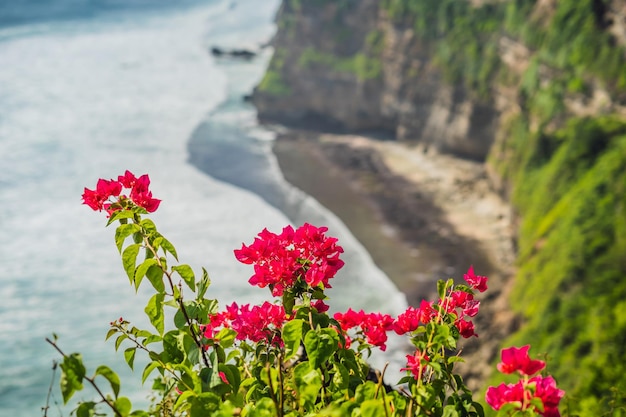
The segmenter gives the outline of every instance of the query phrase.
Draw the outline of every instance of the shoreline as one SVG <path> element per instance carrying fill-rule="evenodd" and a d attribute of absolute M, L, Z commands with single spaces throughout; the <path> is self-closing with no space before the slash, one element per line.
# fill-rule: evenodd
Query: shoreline
<path fill-rule="evenodd" d="M 382 141 L 361 136 L 328 134 L 292 130 L 279 134 L 273 145 L 273 151 L 286 180 L 313 197 L 339 217 L 368 251 L 376 263 L 406 296 L 411 306 L 436 293 L 436 280 L 453 277 L 460 280 L 471 264 L 478 273 L 502 281 L 501 275 L 508 275 L 514 258 L 513 253 L 510 210 L 506 203 L 490 189 L 483 164 L 440 154 L 426 153 L 419 147 L 393 141 Z"/>

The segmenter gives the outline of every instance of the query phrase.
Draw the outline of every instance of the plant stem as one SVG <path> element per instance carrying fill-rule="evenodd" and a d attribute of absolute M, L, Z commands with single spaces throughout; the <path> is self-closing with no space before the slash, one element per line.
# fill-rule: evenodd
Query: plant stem
<path fill-rule="evenodd" d="M 190 318 L 184 304 L 182 296 L 182 289 L 180 292 L 181 296 L 176 299 L 176 300 L 188 326 L 194 341 L 200 352 L 204 364 L 207 368 L 211 368 L 211 366 L 199 336 L 195 331 L 194 324 Z M 157 252 L 151 244 L 146 233 L 142 227 L 142 235 L 145 246 L 153 253 L 158 266 L 159 266 L 167 278 L 172 294 L 175 293 L 172 275 L 172 273 L 165 268 L 160 258 L 157 254 Z M 139 222 L 135 220 L 137 224 L 141 226 Z"/>
<path fill-rule="evenodd" d="M 55 361 L 53 361 L 52 372 L 53 370 L 52 375 L 46 399 L 45 407 L 43 407 L 44 414 L 43 417 L 47 417 L 47 414 L 50 407 L 49 405 L 54 381 L 57 367 L 58 363 Z"/>
<path fill-rule="evenodd" d="M 118 417 L 123 417 L 120 411 L 116 408 L 114 404 L 106 398 L 95 382 L 95 380 L 87 376 L 83 376 L 83 379 L 88 381 L 98 394 L 104 403 L 108 405 Z M 46 337 L 45 340 L 55 348 L 64 358 L 69 358 L 58 346 L 55 342 Z"/>

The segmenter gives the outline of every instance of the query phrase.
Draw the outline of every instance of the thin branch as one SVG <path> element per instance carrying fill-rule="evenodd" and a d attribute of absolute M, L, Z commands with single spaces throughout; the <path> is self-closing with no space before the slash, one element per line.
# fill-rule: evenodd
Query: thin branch
<path fill-rule="evenodd" d="M 47 417 L 50 406 L 49 406 L 54 382 L 56 373 L 56 371 L 58 364 L 56 361 L 53 361 L 52 370 L 52 375 L 49 388 L 47 394 L 45 406 L 43 408 L 43 417 Z"/>
<path fill-rule="evenodd" d="M 118 417 L 123 417 L 121 413 L 110 400 L 105 397 L 105 396 L 96 384 L 94 379 L 83 375 L 83 379 L 88 381 L 98 394 L 104 403 L 108 405 Z M 45 340 L 55 348 L 64 358 L 69 358 L 58 346 L 55 342 L 46 337 Z"/>

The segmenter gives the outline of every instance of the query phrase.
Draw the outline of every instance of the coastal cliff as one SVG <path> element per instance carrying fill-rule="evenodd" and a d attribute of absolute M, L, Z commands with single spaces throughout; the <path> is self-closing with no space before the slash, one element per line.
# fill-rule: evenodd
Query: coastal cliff
<path fill-rule="evenodd" d="M 251 97 L 263 122 L 328 132 L 366 133 L 485 163 L 490 185 L 512 204 L 515 219 L 516 269 L 506 301 L 519 319 L 519 325 L 511 326 L 507 344 L 532 344 L 534 352 L 549 354 L 549 368 L 571 396 L 569 413 L 593 416 L 607 412 L 612 391 L 619 399 L 626 395 L 626 324 L 623 313 L 626 290 L 626 71 L 626 0 L 518 0 L 505 2 L 493 0 L 335 0 L 284 0 L 276 17 L 278 30 L 273 41 L 274 54 L 266 74 Z"/>

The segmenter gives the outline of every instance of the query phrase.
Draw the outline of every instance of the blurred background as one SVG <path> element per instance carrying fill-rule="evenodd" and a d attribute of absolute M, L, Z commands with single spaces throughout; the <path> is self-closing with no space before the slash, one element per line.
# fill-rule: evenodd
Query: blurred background
<path fill-rule="evenodd" d="M 128 381 L 121 389 L 138 407 L 147 404 L 147 392 L 114 351 L 113 343 L 103 343 L 109 322 L 122 316 L 141 326 L 145 293 L 127 287 L 111 229 L 104 229 L 105 217 L 80 205 L 83 187 L 93 188 L 98 178 L 115 178 L 126 170 L 150 174 L 154 196 L 164 201 L 153 217 L 160 231 L 174 243 L 184 263 L 208 268 L 213 283 L 208 295 L 221 302 L 259 302 L 269 295 L 246 284 L 252 272 L 231 254 L 265 227 L 273 231 L 305 222 L 327 226 L 345 248 L 346 266 L 334 282 L 330 303 L 335 311 L 349 307 L 394 314 L 432 294 L 437 278 L 460 278 L 470 265 L 490 279 L 475 337 L 463 349 L 470 365 L 462 372 L 477 393 L 499 378 L 493 371 L 501 346 L 532 344 L 532 353 L 547 359 L 549 371 L 568 395 L 563 404 L 564 415 L 618 415 L 625 405 L 626 283 L 626 0 L 182 0 L 176 1 L 0 0 L 0 341 L 0 411 L 16 417 L 41 414 L 58 356 L 43 339 L 56 332 L 65 351 L 82 351 L 88 368 L 107 362 Z M 401 365 L 405 348 L 399 343 L 375 361 Z M 47 415 L 70 415 L 57 394 Z"/>

